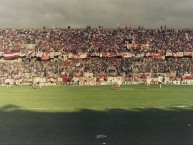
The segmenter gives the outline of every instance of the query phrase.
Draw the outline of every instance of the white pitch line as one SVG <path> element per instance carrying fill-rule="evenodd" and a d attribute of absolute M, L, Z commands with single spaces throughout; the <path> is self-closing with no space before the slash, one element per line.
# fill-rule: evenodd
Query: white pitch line
<path fill-rule="evenodd" d="M 47 107 L 41 108 L 17 108 L 11 107 L 4 109 L 6 108 L 0 107 L 0 109 L 10 110 L 8 109 L 17 110 L 79 110 L 83 109 L 94 110 L 99 110 L 114 109 L 143 109 L 156 108 L 154 109 L 159 108 L 157 109 L 161 108 L 159 109 L 170 108 L 184 108 L 193 107 L 193 104 L 188 106 L 187 105 L 173 106 L 162 106 L 156 107 L 154 106 L 150 107 L 152 106 L 146 107 L 141 107 L 143 106 L 139 107 L 115 107 L 99 108 L 94 108 L 96 107 L 90 108 L 62 108 L 64 107 L 60 108 L 45 108 Z"/>
<path fill-rule="evenodd" d="M 8 109 L 12 109 L 25 110 L 25 109 L 28 110 L 71 110 L 76 108 L 16 108 L 12 107 L 14 108 L 6 108 Z"/>

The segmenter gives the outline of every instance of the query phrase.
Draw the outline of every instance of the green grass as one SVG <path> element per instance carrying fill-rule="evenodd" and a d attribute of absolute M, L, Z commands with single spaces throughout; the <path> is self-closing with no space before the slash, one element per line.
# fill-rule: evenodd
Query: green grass
<path fill-rule="evenodd" d="M 149 144 L 156 145 L 193 144 L 193 86 L 163 85 L 162 89 L 158 89 L 158 85 L 153 85 L 150 89 L 146 89 L 145 85 L 129 85 L 127 86 L 122 86 L 120 90 L 113 90 L 111 86 L 67 86 L 45 87 L 41 89 L 33 89 L 29 87 L 14 87 L 9 89 L 5 87 L 0 87 L 0 144 L 74 144 L 85 144 L 89 145 L 96 144 L 119 144 L 144 145 Z M 106 134 L 107 137 L 98 139 L 95 136 L 101 134 Z"/>

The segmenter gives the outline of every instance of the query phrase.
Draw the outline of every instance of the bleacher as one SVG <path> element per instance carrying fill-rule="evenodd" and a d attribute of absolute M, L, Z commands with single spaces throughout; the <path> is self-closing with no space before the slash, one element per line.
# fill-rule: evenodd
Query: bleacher
<path fill-rule="evenodd" d="M 189 29 L 171 29 L 163 28 L 155 29 L 133 28 L 120 28 L 114 29 L 92 28 L 88 28 L 82 29 L 45 28 L 39 29 L 16 29 L 12 28 L 6 29 L 0 29 L 0 73 L 1 79 L 9 76 L 16 80 L 22 77 L 28 80 L 36 76 L 43 78 L 48 78 L 53 77 L 60 81 L 55 84 L 61 84 L 61 78 L 66 81 L 65 78 L 68 78 L 66 84 L 99 84 L 95 82 L 100 79 L 100 84 L 108 84 L 108 77 L 121 77 L 125 80 L 140 81 L 144 79 L 148 73 L 157 75 L 157 74 L 162 73 L 165 77 L 169 77 L 171 82 L 181 78 L 186 80 L 185 74 L 189 74 L 189 80 L 192 80 L 193 64 L 192 58 L 193 54 L 193 30 Z M 89 77 L 85 74 L 92 74 Z M 77 83 L 73 83 L 75 79 Z"/>

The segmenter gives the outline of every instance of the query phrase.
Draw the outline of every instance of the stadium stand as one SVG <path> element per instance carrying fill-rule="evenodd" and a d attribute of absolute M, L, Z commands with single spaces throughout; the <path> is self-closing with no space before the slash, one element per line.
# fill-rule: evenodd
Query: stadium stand
<path fill-rule="evenodd" d="M 130 82 L 143 82 L 147 75 L 147 74 L 151 73 L 153 77 L 162 74 L 166 83 L 172 81 L 188 81 L 188 83 L 192 83 L 193 62 L 192 58 L 193 54 L 193 30 L 187 29 L 167 29 L 167 27 L 156 29 L 132 28 L 128 27 L 113 29 L 105 29 L 101 27 L 97 28 L 86 27 L 85 29 L 73 29 L 69 27 L 68 29 L 60 28 L 48 28 L 44 27 L 41 29 L 13 29 L 15 28 L 0 29 L 0 70 L 1 84 L 4 84 L 6 78 L 10 77 L 14 79 L 14 84 L 18 84 L 20 79 L 23 78 L 22 82 L 28 86 L 34 77 L 40 77 L 43 84 L 46 85 L 62 85 L 73 84 L 86 85 L 109 84 L 113 81 L 114 78 L 120 77 L 123 83 L 127 84 Z"/>

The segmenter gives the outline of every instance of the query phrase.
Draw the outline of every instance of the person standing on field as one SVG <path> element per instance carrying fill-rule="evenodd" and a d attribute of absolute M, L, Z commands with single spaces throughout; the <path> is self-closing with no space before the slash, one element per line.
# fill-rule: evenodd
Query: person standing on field
<path fill-rule="evenodd" d="M 7 87 L 8 88 L 12 87 L 10 86 L 11 80 L 8 76 L 5 80 L 5 83 Z"/>
<path fill-rule="evenodd" d="M 158 80 L 159 88 L 163 87 L 162 86 L 163 78 L 159 73 Z"/>
<path fill-rule="evenodd" d="M 146 84 L 148 89 L 150 87 L 151 81 L 152 79 L 150 75 L 148 73 L 146 80 Z"/>

